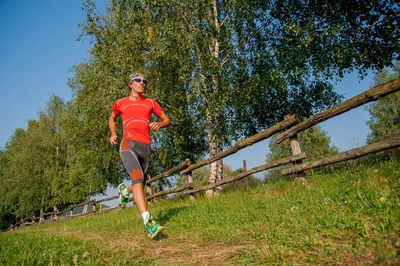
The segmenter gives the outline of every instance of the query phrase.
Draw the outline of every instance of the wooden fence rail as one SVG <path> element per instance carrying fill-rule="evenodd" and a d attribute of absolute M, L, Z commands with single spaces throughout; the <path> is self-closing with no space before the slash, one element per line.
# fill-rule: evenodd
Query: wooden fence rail
<path fill-rule="evenodd" d="M 303 159 L 307 157 L 305 153 L 300 153 L 302 154 L 299 154 L 283 158 L 277 160 L 272 162 L 270 162 L 260 166 L 252 168 L 241 174 L 240 174 L 233 178 L 229 179 L 224 179 L 214 184 L 207 185 L 202 187 L 197 187 L 186 191 L 182 193 L 184 194 L 189 194 L 196 193 L 201 191 L 205 191 L 209 189 L 215 188 L 215 187 L 227 184 L 241 179 L 255 173 L 267 170 L 282 165 L 298 161 Z"/>
<path fill-rule="evenodd" d="M 178 193 L 185 190 L 193 188 L 193 184 L 191 183 L 189 183 L 177 188 L 173 188 L 168 190 L 161 191 L 150 196 L 146 197 L 148 201 L 149 200 L 158 197 L 174 193 Z"/>
<path fill-rule="evenodd" d="M 275 141 L 279 143 L 286 139 L 291 137 L 302 131 L 311 127 L 321 122 L 338 115 L 360 106 L 367 103 L 378 99 L 395 92 L 400 91 L 400 77 L 391 81 L 381 85 L 372 88 L 345 101 L 335 106 L 317 114 L 309 118 L 287 130 L 279 134 L 275 137 Z"/>
<path fill-rule="evenodd" d="M 207 165 L 213 162 L 221 159 L 235 153 L 239 150 L 258 142 L 267 138 L 268 138 L 274 134 L 290 127 L 296 124 L 300 121 L 297 115 L 291 115 L 284 120 L 265 130 L 252 136 L 245 139 L 239 141 L 232 147 L 208 159 L 195 164 L 190 165 L 187 169 L 181 171 L 181 176 L 188 173 L 203 166 Z"/>
<path fill-rule="evenodd" d="M 146 181 L 146 184 L 149 184 L 163 178 L 168 177 L 181 170 L 188 167 L 191 163 L 189 159 L 187 159 L 183 162 L 182 162 L 176 166 Z"/>
<path fill-rule="evenodd" d="M 400 146 L 400 137 L 392 138 L 378 142 L 365 146 L 357 148 L 341 153 L 328 157 L 322 159 L 304 163 L 288 168 L 280 170 L 282 175 L 286 175 L 307 170 L 332 164 L 358 158 L 372 153 L 375 153 L 389 149 L 395 148 Z"/>

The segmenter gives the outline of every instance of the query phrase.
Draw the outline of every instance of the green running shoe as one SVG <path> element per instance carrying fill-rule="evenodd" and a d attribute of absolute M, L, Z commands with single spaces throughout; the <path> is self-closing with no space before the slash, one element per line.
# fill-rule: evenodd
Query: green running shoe
<path fill-rule="evenodd" d="M 128 198 L 130 197 L 126 197 L 123 195 L 123 191 L 126 187 L 125 184 L 121 183 L 121 185 L 120 183 L 118 187 L 119 193 L 119 201 L 123 208 L 124 207 L 127 205 L 128 201 Z"/>
<path fill-rule="evenodd" d="M 160 225 L 156 222 L 154 220 L 152 216 L 150 214 L 147 222 L 145 225 L 146 229 L 148 233 L 148 236 L 153 239 L 154 238 L 162 231 L 164 230 L 164 227 Z"/>

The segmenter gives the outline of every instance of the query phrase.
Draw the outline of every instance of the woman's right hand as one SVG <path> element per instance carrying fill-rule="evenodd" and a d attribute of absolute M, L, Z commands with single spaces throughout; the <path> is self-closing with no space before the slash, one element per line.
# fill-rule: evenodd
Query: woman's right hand
<path fill-rule="evenodd" d="M 117 135 L 111 135 L 111 138 L 110 136 L 109 140 L 112 145 L 114 145 L 118 143 L 117 140 Z"/>

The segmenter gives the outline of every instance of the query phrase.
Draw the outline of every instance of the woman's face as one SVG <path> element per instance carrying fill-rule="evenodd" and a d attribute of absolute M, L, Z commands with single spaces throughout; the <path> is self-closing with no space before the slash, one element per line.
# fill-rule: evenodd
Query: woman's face
<path fill-rule="evenodd" d="M 143 75 L 139 76 L 138 76 L 132 79 L 128 85 L 131 89 L 137 93 L 142 94 L 145 90 L 147 82 L 147 81 Z"/>

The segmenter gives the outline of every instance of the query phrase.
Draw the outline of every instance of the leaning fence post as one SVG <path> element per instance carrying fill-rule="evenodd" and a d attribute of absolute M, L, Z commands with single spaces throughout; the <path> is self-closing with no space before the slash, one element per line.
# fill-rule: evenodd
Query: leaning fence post
<path fill-rule="evenodd" d="M 157 187 L 155 186 L 150 187 L 152 188 L 152 193 L 153 195 L 156 194 L 157 190 Z M 158 197 L 153 197 L 152 200 L 153 203 L 157 203 L 159 201 Z"/>
<path fill-rule="evenodd" d="M 192 171 L 191 171 L 187 173 L 187 182 L 188 184 L 192 184 L 193 186 L 193 180 Z M 194 194 L 189 194 L 189 198 L 192 202 L 195 201 L 195 197 Z"/>
<path fill-rule="evenodd" d="M 39 223 L 44 223 L 44 211 L 42 207 L 40 210 Z"/>
<path fill-rule="evenodd" d="M 146 187 L 146 197 L 149 196 L 151 197 L 153 194 L 152 188 L 151 184 L 147 184 L 145 185 Z"/>
<path fill-rule="evenodd" d="M 58 219 L 57 213 L 59 212 L 58 208 L 55 206 L 54 205 L 53 210 L 54 217 L 55 218 L 51 219 L 57 221 Z"/>
<path fill-rule="evenodd" d="M 247 161 L 245 160 L 243 160 L 243 174 L 246 174 L 247 170 Z M 249 181 L 249 177 L 245 179 L 244 182 L 245 183 L 247 188 L 251 187 L 250 186 Z"/>
<path fill-rule="evenodd" d="M 150 196 L 150 197 L 153 195 L 153 191 L 151 183 L 147 183 L 149 184 L 145 184 L 145 189 L 146 197 Z M 148 173 L 147 178 L 147 180 L 151 179 L 151 177 Z M 150 200 L 154 203 L 155 202 L 154 199 Z"/>
<path fill-rule="evenodd" d="M 299 141 L 298 142 L 297 134 L 290 138 L 290 144 L 292 152 L 292 155 L 297 155 L 301 153 L 302 153 Z M 303 171 L 296 173 L 296 179 L 301 181 L 305 181 L 306 179 L 306 175 L 304 171 Z M 293 162 L 293 165 L 296 165 L 297 163 L 301 164 L 302 162 L 302 160 L 300 160 L 296 162 Z"/>

